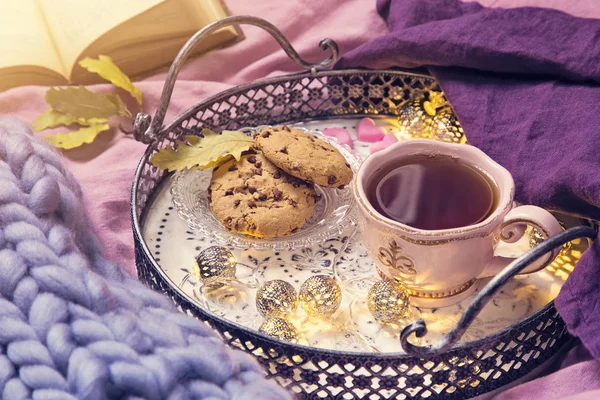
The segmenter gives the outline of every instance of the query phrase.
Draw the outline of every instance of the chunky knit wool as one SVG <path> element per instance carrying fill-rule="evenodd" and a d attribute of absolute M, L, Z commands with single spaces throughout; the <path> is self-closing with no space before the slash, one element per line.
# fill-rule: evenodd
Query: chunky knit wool
<path fill-rule="evenodd" d="M 33 137 L 27 125 L 17 119 L 0 119 L 0 398 L 6 400 L 28 399 L 43 400 L 84 399 L 273 399 L 289 398 L 287 393 L 265 379 L 260 367 L 250 356 L 227 347 L 209 327 L 199 321 L 178 312 L 168 298 L 145 287 L 104 258 L 85 214 L 80 187 L 63 167 L 59 156 L 42 141 Z"/>

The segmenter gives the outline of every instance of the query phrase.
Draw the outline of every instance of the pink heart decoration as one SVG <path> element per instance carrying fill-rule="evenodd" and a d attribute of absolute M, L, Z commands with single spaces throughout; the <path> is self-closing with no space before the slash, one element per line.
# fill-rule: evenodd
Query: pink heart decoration
<path fill-rule="evenodd" d="M 343 128 L 324 128 L 323 133 L 327 136 L 334 137 L 338 140 L 340 144 L 347 145 L 351 148 L 353 148 L 353 142 L 351 137 L 347 130 Z"/>
<path fill-rule="evenodd" d="M 369 150 L 371 154 L 375 153 L 388 147 L 397 142 L 398 140 L 394 134 L 387 134 L 382 140 L 371 145 Z"/>
<path fill-rule="evenodd" d="M 357 127 L 357 134 L 358 140 L 366 142 L 377 142 L 383 139 L 385 134 L 384 128 L 377 126 L 374 121 L 370 118 L 363 118 L 359 123 Z"/>

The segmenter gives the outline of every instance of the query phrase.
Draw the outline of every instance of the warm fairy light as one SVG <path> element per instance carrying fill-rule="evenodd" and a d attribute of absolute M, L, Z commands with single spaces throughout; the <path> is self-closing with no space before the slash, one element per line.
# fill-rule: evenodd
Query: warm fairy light
<path fill-rule="evenodd" d="M 218 278 L 235 278 L 236 266 L 237 262 L 235 257 L 228 249 L 218 246 L 211 246 L 200 252 L 196 258 L 197 268 L 193 268 L 197 272 L 200 279 L 204 281 L 209 281 Z"/>
<path fill-rule="evenodd" d="M 293 343 L 298 343 L 298 333 L 295 327 L 289 322 L 284 319 L 280 318 L 269 318 L 259 327 L 259 332 L 266 334 L 275 338 Z"/>
<path fill-rule="evenodd" d="M 299 295 L 300 303 L 305 312 L 311 317 L 326 317 L 335 313 L 341 304 L 342 294 L 340 287 L 334 279 L 326 275 L 317 275 L 308 279 L 302 284 Z"/>
<path fill-rule="evenodd" d="M 394 279 L 385 279 L 374 284 L 369 291 L 367 302 L 369 310 L 377 321 L 384 323 L 393 323 L 405 317 L 409 310 L 409 294 L 407 288 L 400 282 Z"/>
<path fill-rule="evenodd" d="M 277 318 L 285 318 L 295 313 L 298 305 L 298 298 L 294 287 L 288 282 L 281 280 L 272 280 L 264 283 L 258 290 L 256 294 L 256 305 L 257 309 L 262 316 L 266 318 L 274 317 Z"/>
<path fill-rule="evenodd" d="M 568 277 L 581 257 L 584 251 L 590 247 L 590 241 L 586 238 L 578 238 L 564 244 L 559 254 L 545 269 L 562 280 L 565 281 Z M 531 249 L 545 240 L 543 236 L 536 228 L 529 227 L 527 231 L 529 234 L 529 245 Z M 565 226 L 561 224 L 564 230 Z"/>

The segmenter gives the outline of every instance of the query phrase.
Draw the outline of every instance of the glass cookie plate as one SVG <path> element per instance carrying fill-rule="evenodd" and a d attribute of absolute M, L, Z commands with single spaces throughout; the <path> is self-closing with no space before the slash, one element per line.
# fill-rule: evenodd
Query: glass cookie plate
<path fill-rule="evenodd" d="M 342 189 L 326 188 L 315 185 L 316 192 L 321 195 L 321 200 L 317 203 L 313 214 L 306 224 L 296 232 L 287 236 L 268 239 L 255 238 L 226 230 L 211 211 L 207 193 L 212 174 L 212 170 L 186 170 L 176 173 L 172 178 L 172 186 L 171 191 L 175 208 L 179 216 L 183 218 L 191 230 L 200 234 L 213 236 L 217 243 L 244 249 L 250 248 L 258 250 L 275 249 L 275 250 L 296 249 L 313 245 L 339 235 L 345 231 L 348 227 L 356 224 L 355 209 L 355 202 L 350 184 Z M 330 143 L 339 150 L 346 159 L 355 175 L 363 159 L 358 154 L 346 145 L 342 145 L 334 138 L 326 136 L 318 130 L 295 127 Z M 255 128 L 248 128 L 240 129 L 250 136 L 254 135 L 266 126 L 262 126 Z"/>
<path fill-rule="evenodd" d="M 331 236 L 307 243 L 295 248 L 267 248 L 240 247 L 241 241 L 225 245 L 237 258 L 237 282 L 231 282 L 222 289 L 206 294 L 194 269 L 194 257 L 205 248 L 212 246 L 223 246 L 222 233 L 211 234 L 199 229 L 191 229 L 189 219 L 178 217 L 171 193 L 182 178 L 176 176 L 166 180 L 158 190 L 143 226 L 143 235 L 151 253 L 166 275 L 176 286 L 209 313 L 255 331 L 263 321 L 256 308 L 255 301 L 256 286 L 267 280 L 282 279 L 292 284 L 297 291 L 307 278 L 316 274 L 336 276 L 342 289 L 342 304 L 339 311 L 326 321 L 307 318 L 300 308 L 294 322 L 300 333 L 302 344 L 316 348 L 358 353 L 403 353 L 399 340 L 400 326 L 420 318 L 426 321 L 429 331 L 425 338 L 415 344 L 425 345 L 435 343 L 454 326 L 480 288 L 486 284 L 488 280 L 480 280 L 476 292 L 460 303 L 440 309 L 420 309 L 412 306 L 410 315 L 398 325 L 383 325 L 374 320 L 367 307 L 365 294 L 376 278 L 372 262 L 361 242 L 360 233 L 353 224 L 348 223 L 343 230 L 333 232 Z M 469 328 L 459 343 L 465 343 L 484 338 L 520 322 L 539 311 L 556 297 L 564 281 L 583 252 L 589 245 L 587 239 L 578 239 L 565 247 L 557 259 L 548 268 L 533 274 L 516 277 L 497 294 Z M 323 120 L 300 124 L 305 128 L 318 131 L 328 127 L 345 127 L 355 139 L 358 119 Z M 522 253 L 529 249 L 533 239 L 527 234 L 518 243 L 498 248 L 498 252 L 506 256 Z M 354 150 L 362 157 L 367 157 L 370 144 L 354 140 Z M 397 128 L 395 119 L 373 117 L 378 124 L 392 130 Z M 578 218 L 559 215 L 559 219 L 568 227 L 583 224 Z"/>

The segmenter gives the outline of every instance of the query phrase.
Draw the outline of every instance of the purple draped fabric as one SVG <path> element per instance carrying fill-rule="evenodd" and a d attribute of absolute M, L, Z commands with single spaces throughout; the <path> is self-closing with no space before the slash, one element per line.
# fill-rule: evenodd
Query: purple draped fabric
<path fill-rule="evenodd" d="M 521 202 L 593 218 L 600 218 L 600 20 L 575 17 L 559 11 L 530 7 L 503 9 L 486 8 L 476 3 L 466 3 L 456 0 L 379 0 L 376 7 L 388 24 L 390 32 L 346 54 L 335 67 L 404 68 L 427 67 L 439 81 L 463 126 L 470 143 L 480 148 L 512 173 L 517 186 L 516 199 Z M 563 287 L 555 303 L 571 333 L 578 336 L 595 359 L 600 359 L 600 240 L 586 252 Z"/>

